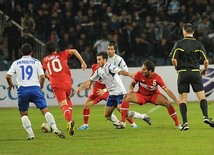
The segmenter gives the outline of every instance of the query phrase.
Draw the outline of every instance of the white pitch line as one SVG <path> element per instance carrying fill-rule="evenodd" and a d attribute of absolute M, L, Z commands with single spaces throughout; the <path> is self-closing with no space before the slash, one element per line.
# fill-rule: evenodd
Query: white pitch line
<path fill-rule="evenodd" d="M 158 106 L 160 105 L 156 106 L 148 111 L 147 114 L 151 113 L 162 107 L 163 106 Z"/>

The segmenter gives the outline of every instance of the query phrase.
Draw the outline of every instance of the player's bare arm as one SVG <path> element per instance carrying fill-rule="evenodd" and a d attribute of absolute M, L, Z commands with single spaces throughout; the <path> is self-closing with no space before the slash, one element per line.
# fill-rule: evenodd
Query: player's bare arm
<path fill-rule="evenodd" d="M 45 74 L 45 79 L 46 77 L 49 81 L 49 75 L 46 69 L 43 69 L 43 70 Z"/>
<path fill-rule="evenodd" d="M 176 70 L 177 66 L 177 60 L 176 59 L 172 59 L 171 61 L 173 65 L 175 68 Z"/>
<path fill-rule="evenodd" d="M 9 90 L 14 89 L 14 85 L 12 81 L 12 76 L 8 74 L 7 73 L 6 78 L 7 82 L 9 86 L 8 87 L 7 89 Z"/>
<path fill-rule="evenodd" d="M 81 67 L 84 71 L 87 67 L 87 66 L 85 62 L 82 57 L 76 49 L 71 49 L 67 51 L 69 52 L 68 53 L 71 55 L 75 55 L 75 56 L 79 61 L 81 63 Z"/>
<path fill-rule="evenodd" d="M 40 87 L 42 89 L 44 85 L 45 79 L 45 74 L 44 74 L 39 77 Z"/>
<path fill-rule="evenodd" d="M 97 94 L 101 96 L 106 92 L 108 91 L 106 87 L 105 89 L 98 89 Z"/>
<path fill-rule="evenodd" d="M 179 103 L 178 99 L 176 97 L 172 91 L 167 87 L 166 87 L 163 89 L 172 100 L 178 105 Z"/>
<path fill-rule="evenodd" d="M 82 89 L 84 89 L 89 90 L 91 87 L 92 81 L 90 79 L 86 81 L 79 86 L 81 87 L 78 87 L 75 91 L 75 93 L 80 93 L 78 92 L 82 91 Z"/>
<path fill-rule="evenodd" d="M 133 80 L 134 78 L 134 74 L 132 74 L 123 70 L 121 70 L 121 72 L 120 70 L 118 74 L 120 75 L 127 76 L 128 76 L 132 78 Z"/>
<path fill-rule="evenodd" d="M 133 92 L 134 88 L 136 84 L 136 82 L 137 81 L 133 80 L 130 85 L 129 88 L 129 92 Z"/>

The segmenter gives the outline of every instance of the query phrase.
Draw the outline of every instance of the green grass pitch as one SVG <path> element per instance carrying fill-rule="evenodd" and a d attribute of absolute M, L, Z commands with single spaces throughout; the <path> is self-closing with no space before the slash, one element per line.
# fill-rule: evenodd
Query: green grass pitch
<path fill-rule="evenodd" d="M 188 117 L 190 130 L 186 131 L 180 131 L 175 128 L 174 124 L 165 107 L 162 107 L 148 114 L 152 120 L 152 125 L 150 126 L 141 120 L 135 120 L 139 128 L 133 130 L 128 123 L 126 129 L 114 129 L 113 125 L 110 122 L 106 121 L 103 115 L 104 111 L 104 105 L 97 105 L 92 107 L 89 122 L 89 129 L 83 131 L 75 130 L 74 136 L 69 136 L 66 129 L 66 122 L 59 107 L 48 107 L 54 116 L 59 129 L 65 133 L 66 139 L 61 139 L 52 133 L 42 133 L 40 126 L 45 120 L 38 109 L 30 107 L 29 112 L 29 117 L 32 123 L 33 129 L 35 133 L 35 139 L 30 141 L 26 141 L 27 134 L 22 126 L 18 110 L 17 108 L 0 108 L 0 155 L 71 155 L 115 155 L 119 154 L 128 155 L 179 155 L 212 155 L 214 151 L 214 129 L 203 123 L 202 115 L 199 103 L 188 103 Z M 82 113 L 82 106 L 73 106 L 73 118 L 75 122 L 75 129 L 83 124 Z M 150 104 L 143 105 L 145 106 L 131 105 L 129 110 L 135 110 L 142 113 L 149 111 L 156 106 Z M 209 106 L 209 116 L 214 118 L 214 104 L 210 103 Z M 181 122 L 180 112 L 178 110 L 178 105 L 173 105 L 176 109 Z M 118 111 L 114 112 L 120 120 L 120 115 Z"/>

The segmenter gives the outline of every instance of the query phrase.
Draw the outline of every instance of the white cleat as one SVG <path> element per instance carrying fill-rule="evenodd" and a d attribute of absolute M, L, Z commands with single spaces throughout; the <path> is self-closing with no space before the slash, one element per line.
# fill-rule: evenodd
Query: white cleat
<path fill-rule="evenodd" d="M 121 128 L 125 128 L 126 127 L 126 123 L 124 122 L 120 122 L 121 126 Z"/>
<path fill-rule="evenodd" d="M 55 135 L 56 135 L 60 138 L 65 138 L 64 133 L 57 129 L 52 132 L 55 133 Z"/>
<path fill-rule="evenodd" d="M 113 125 L 114 125 L 116 129 L 121 129 L 121 123 L 119 122 L 114 122 Z"/>
<path fill-rule="evenodd" d="M 182 127 L 179 123 L 177 126 L 176 124 L 176 128 L 180 130 L 182 129 Z"/>
<path fill-rule="evenodd" d="M 33 134 L 28 134 L 27 140 L 33 140 L 35 137 Z"/>
<path fill-rule="evenodd" d="M 126 127 L 126 123 L 124 122 L 117 122 L 112 125 L 114 125 L 116 129 L 124 129 Z"/>

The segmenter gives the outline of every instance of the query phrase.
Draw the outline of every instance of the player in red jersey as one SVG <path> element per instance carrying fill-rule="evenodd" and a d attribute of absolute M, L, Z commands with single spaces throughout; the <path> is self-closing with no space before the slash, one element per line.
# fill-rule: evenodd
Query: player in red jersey
<path fill-rule="evenodd" d="M 130 93 L 127 94 L 123 99 L 123 101 L 121 107 L 121 115 L 122 117 L 121 122 L 121 126 L 125 128 L 125 122 L 128 111 L 129 106 L 129 102 L 132 102 L 136 104 L 143 105 L 149 102 L 153 104 L 158 105 L 165 106 L 167 109 L 169 114 L 172 118 L 175 124 L 178 129 L 182 129 L 178 119 L 176 112 L 174 108 L 170 103 L 166 96 L 163 95 L 158 89 L 158 85 L 166 92 L 168 96 L 172 99 L 178 104 L 178 100 L 177 99 L 173 93 L 166 85 L 161 77 L 161 76 L 154 72 L 155 66 L 152 62 L 147 60 L 148 61 L 145 61 L 142 67 L 142 70 L 137 72 L 134 77 L 134 79 L 131 84 L 130 87 Z M 138 90 L 139 91 L 135 92 L 133 90 L 136 84 L 138 84 Z M 133 115 L 133 117 L 137 117 L 135 116 Z"/>
<path fill-rule="evenodd" d="M 72 88 L 72 78 L 70 70 L 68 65 L 67 64 L 67 60 L 73 56 L 73 55 L 80 61 L 81 65 L 81 67 L 83 70 L 87 68 L 87 66 L 85 62 L 79 53 L 76 49 L 68 49 L 64 51 L 62 51 L 58 53 L 56 48 L 55 43 L 50 41 L 46 43 L 46 52 L 50 55 L 48 55 L 44 58 L 43 59 L 43 68 L 48 77 L 50 81 L 50 84 L 58 102 L 61 108 L 64 115 L 64 117 L 67 121 L 68 125 L 67 128 L 69 132 L 70 136 L 74 134 L 74 122 L 72 119 L 72 103 L 70 99 L 71 92 Z"/>
<path fill-rule="evenodd" d="M 88 123 L 89 118 L 90 114 L 90 107 L 94 105 L 100 103 L 98 102 L 103 101 L 101 100 L 107 101 L 109 94 L 105 85 L 105 84 L 102 83 L 102 79 L 101 79 L 98 81 L 94 82 L 92 93 L 89 95 L 84 104 L 83 110 L 82 115 L 83 113 L 84 124 L 77 129 L 80 130 L 85 130 L 89 128 Z M 120 125 L 118 120 L 116 116 L 113 113 L 107 120 L 111 121 L 116 128 Z M 134 121 L 133 118 L 129 117 L 126 118 L 130 124 L 132 128 L 136 128 L 138 127 Z M 142 115 L 142 119 L 148 123 L 150 126 L 151 124 L 149 117 L 146 116 L 148 115 L 141 114 Z M 93 64 L 91 68 L 92 70 L 92 76 L 96 70 L 100 67 L 98 64 Z M 83 89 L 81 85 L 78 89 L 78 91 L 81 91 Z M 140 115 L 140 113 L 133 111 L 131 112 L 133 113 L 137 113 Z"/>

